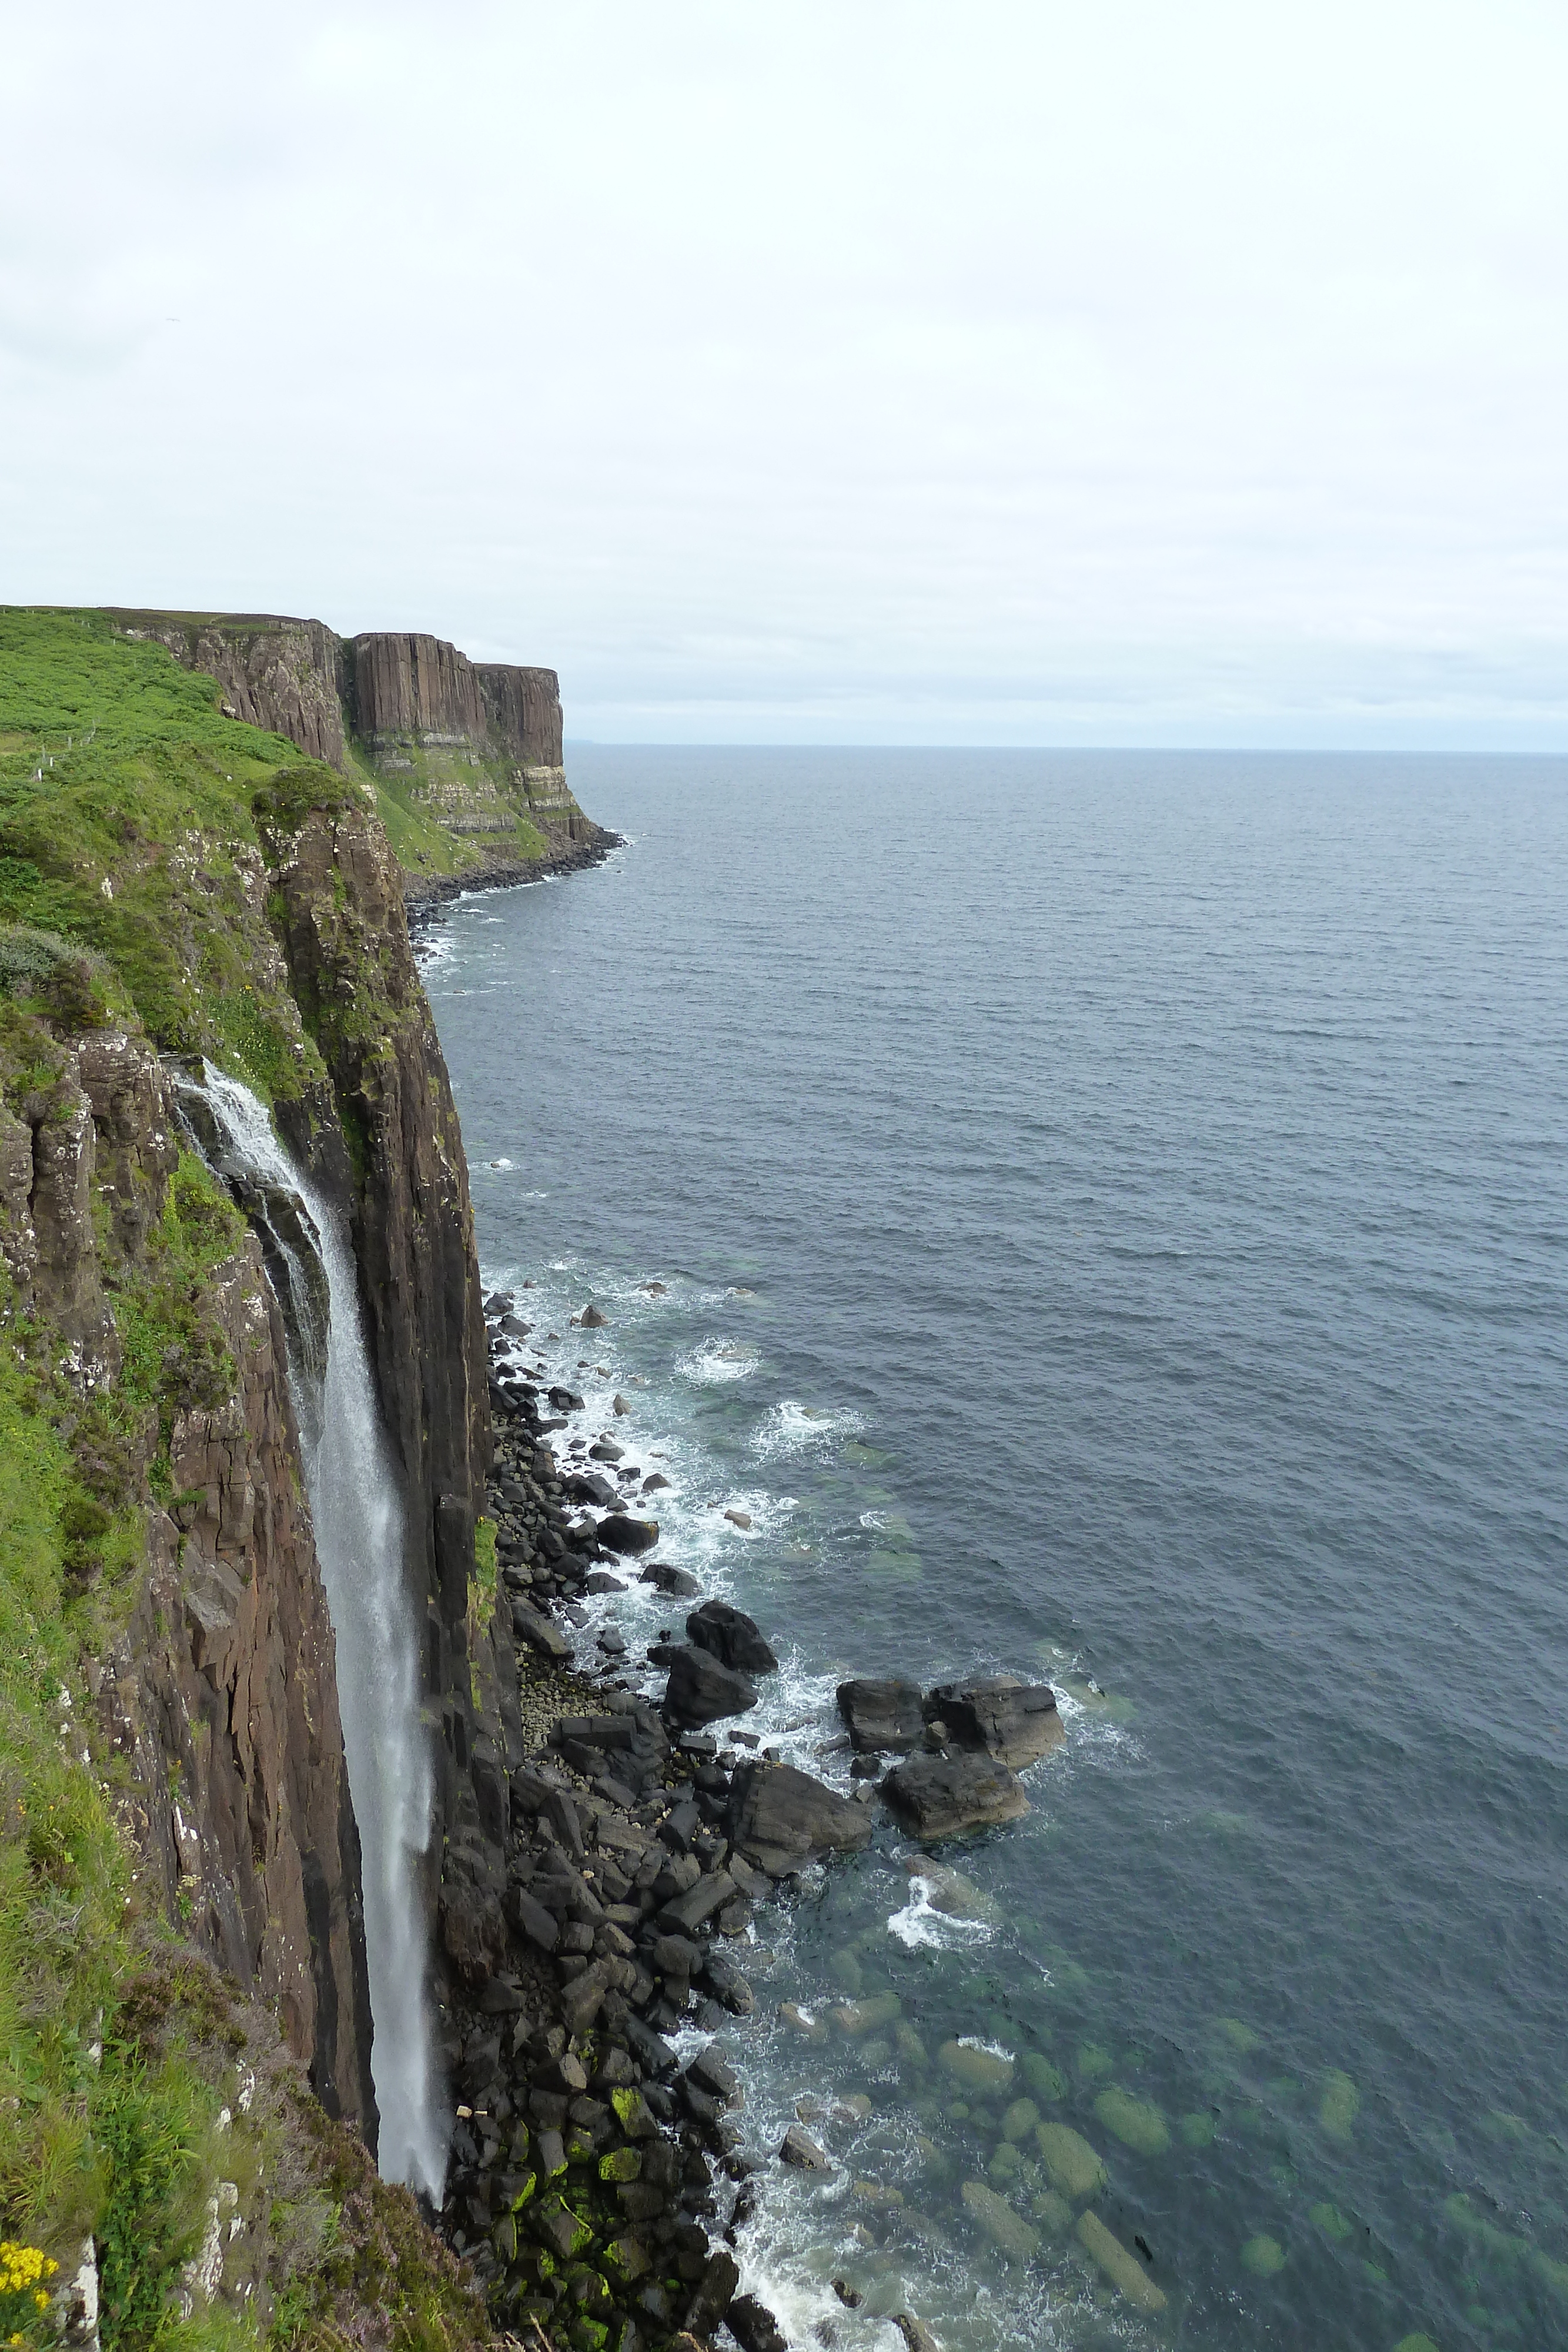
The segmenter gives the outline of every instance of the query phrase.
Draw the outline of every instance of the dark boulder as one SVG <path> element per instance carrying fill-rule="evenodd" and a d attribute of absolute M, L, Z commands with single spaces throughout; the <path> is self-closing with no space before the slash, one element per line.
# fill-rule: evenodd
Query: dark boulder
<path fill-rule="evenodd" d="M 751 2294 L 739 2294 L 733 2296 L 726 2314 L 726 2323 L 743 2352 L 789 2352 L 788 2341 L 772 2312 Z"/>
<path fill-rule="evenodd" d="M 782 1875 L 815 1853 L 831 1851 L 858 1851 L 869 1842 L 873 1826 L 866 1808 L 841 1796 L 812 1776 L 790 1765 L 751 1759 L 738 1765 L 732 1779 L 726 1824 L 730 1845 L 773 1875 Z"/>
<path fill-rule="evenodd" d="M 1007 1675 L 939 1685 L 922 1702 L 925 1720 L 944 1725 L 949 1745 L 982 1752 L 1015 1771 L 1022 1769 L 1061 1741 L 1063 1732 L 1053 1693 L 1049 1685 L 1030 1685 Z"/>
<path fill-rule="evenodd" d="M 632 1517 L 622 1513 L 614 1513 L 600 1521 L 597 1530 L 598 1542 L 617 1554 L 635 1555 L 653 1549 L 658 1542 L 660 1530 L 657 1521 Z"/>
<path fill-rule="evenodd" d="M 686 1633 L 693 1643 L 716 1656 L 725 1666 L 750 1675 L 776 1673 L 779 1662 L 753 1619 L 722 1601 L 710 1600 L 690 1613 L 686 1621 Z"/>
<path fill-rule="evenodd" d="M 616 1488 L 601 1475 L 596 1472 L 577 1471 L 566 1475 L 562 1481 L 562 1491 L 569 1500 L 594 1505 L 602 1509 L 611 1510 L 620 1500 Z"/>
<path fill-rule="evenodd" d="M 696 1593 L 700 1588 L 696 1578 L 688 1571 L 663 1562 L 651 1562 L 641 1571 L 640 1581 L 656 1586 L 662 1591 L 674 1597 L 685 1597 Z"/>
<path fill-rule="evenodd" d="M 664 1703 L 666 1712 L 677 1721 L 689 1726 L 698 1726 L 743 1713 L 757 1706 L 758 1693 L 750 1680 L 719 1663 L 705 1650 L 682 1645 L 674 1650 L 669 1667 L 669 1678 Z"/>
<path fill-rule="evenodd" d="M 883 1797 L 898 1820 L 922 1840 L 936 1840 L 998 1824 L 1026 1814 L 1031 1809 L 1019 1782 L 1008 1768 L 979 1753 L 964 1753 L 955 1756 L 914 1756 L 893 1769 L 881 1785 Z"/>
<path fill-rule="evenodd" d="M 919 1685 L 898 1678 L 860 1678 L 839 1685 L 836 1699 L 854 1748 L 862 1752 L 907 1752 L 921 1743 L 925 1725 Z"/>

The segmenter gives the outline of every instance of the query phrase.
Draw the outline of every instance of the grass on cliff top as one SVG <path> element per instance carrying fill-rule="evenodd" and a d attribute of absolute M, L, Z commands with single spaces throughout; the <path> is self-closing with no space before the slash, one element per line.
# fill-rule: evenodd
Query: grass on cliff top
<path fill-rule="evenodd" d="M 483 866 L 498 855 L 524 863 L 546 858 L 551 846 L 533 820 L 520 814 L 507 832 L 466 836 L 451 831 L 431 814 L 429 803 L 419 796 L 416 777 L 388 776 L 374 771 L 356 750 L 350 756 L 374 793 L 378 809 L 398 863 L 412 876 L 460 876 Z"/>
<path fill-rule="evenodd" d="M 0 609 L 0 919 L 80 944 L 106 961 L 160 1049 L 208 1054 L 272 1099 L 293 1095 L 321 1071 L 318 1055 L 301 1028 L 267 916 L 260 824 L 287 825 L 311 809 L 364 805 L 364 789 L 276 737 L 222 716 L 214 680 L 182 669 L 161 644 L 126 641 L 100 614 Z"/>

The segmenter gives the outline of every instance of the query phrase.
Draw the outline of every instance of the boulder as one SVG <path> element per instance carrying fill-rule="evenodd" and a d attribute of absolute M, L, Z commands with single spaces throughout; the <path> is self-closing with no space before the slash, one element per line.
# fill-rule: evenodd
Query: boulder
<path fill-rule="evenodd" d="M 905 1753 L 920 1744 L 925 1725 L 919 1685 L 898 1678 L 860 1678 L 839 1685 L 836 1699 L 855 1751 Z"/>
<path fill-rule="evenodd" d="M 810 1775 L 793 1766 L 750 1759 L 737 1767 L 731 1781 L 726 1824 L 729 1843 L 736 1850 L 774 1875 L 780 1875 L 814 1853 L 830 1851 L 858 1851 L 870 1842 L 872 1824 L 866 1809 L 841 1796 Z"/>
<path fill-rule="evenodd" d="M 800 2125 L 791 2125 L 786 2132 L 779 2152 L 781 2162 L 801 2169 L 824 2171 L 832 2169 L 831 2161 L 823 2149 L 814 2142 Z"/>
<path fill-rule="evenodd" d="M 652 1549 L 658 1544 L 660 1530 L 657 1521 L 632 1517 L 621 1513 L 613 1513 L 601 1520 L 596 1532 L 599 1542 L 615 1553 L 636 1555 Z"/>
<path fill-rule="evenodd" d="M 972 2042 L 959 2039 L 944 2043 L 937 2053 L 942 2065 L 967 2092 L 982 2099 L 1006 2094 L 1014 2080 L 1015 2063 L 1011 2057 Z"/>
<path fill-rule="evenodd" d="M 926 1722 L 941 1721 L 950 1745 L 982 1753 L 1017 1772 L 1060 1743 L 1064 1735 L 1053 1692 L 1049 1685 L 1028 1685 L 1015 1677 L 1003 1675 L 938 1685 L 925 1696 L 923 1710 Z"/>
<path fill-rule="evenodd" d="M 700 1590 L 697 1579 L 688 1571 L 663 1562 L 653 1562 L 644 1567 L 640 1575 L 640 1581 L 653 1585 L 673 1597 L 690 1597 Z"/>
<path fill-rule="evenodd" d="M 1106 2173 L 1102 2161 L 1091 2144 L 1068 2126 L 1051 2121 L 1036 2126 L 1036 2141 L 1052 2188 L 1077 2203 L 1097 2195 L 1106 2185 Z"/>
<path fill-rule="evenodd" d="M 1028 2263 L 1038 2253 L 1040 2242 L 1040 2232 L 1014 2210 L 1008 2201 L 984 2183 L 972 2180 L 964 2183 L 961 2191 L 963 2201 L 983 2231 L 1009 2260 Z"/>
<path fill-rule="evenodd" d="M 591 1303 L 585 1306 L 577 1320 L 581 1328 L 605 1328 L 609 1319 L 594 1304 Z"/>
<path fill-rule="evenodd" d="M 1164 2292 L 1147 2277 L 1134 2256 L 1095 2214 L 1087 2211 L 1079 2217 L 1076 2233 L 1086 2251 L 1128 2302 L 1139 2309 L 1154 2314 L 1163 2311 L 1167 2302 Z"/>
<path fill-rule="evenodd" d="M 686 1621 L 686 1632 L 692 1643 L 714 1655 L 726 1666 L 747 1675 L 776 1673 L 779 1662 L 752 1618 L 720 1600 L 710 1600 L 690 1613 Z"/>
<path fill-rule="evenodd" d="M 669 1660 L 669 1677 L 664 1702 L 665 1712 L 677 1721 L 689 1726 L 698 1726 L 744 1713 L 756 1706 L 758 1696 L 754 1684 L 745 1675 L 725 1666 L 705 1650 L 683 1645 L 674 1648 Z"/>
<path fill-rule="evenodd" d="M 620 1497 L 616 1488 L 600 1473 L 578 1471 L 566 1475 L 562 1481 L 562 1492 L 569 1500 L 594 1505 L 602 1509 L 611 1510 L 619 1503 Z"/>
<path fill-rule="evenodd" d="M 557 1663 L 569 1659 L 571 1654 L 570 1643 L 551 1620 L 527 1603 L 514 1600 L 511 1611 L 513 1632 L 516 1638 L 525 1642 L 538 1654 Z"/>
<path fill-rule="evenodd" d="M 743 2352 L 789 2352 L 788 2341 L 772 2312 L 750 2294 L 737 2294 L 731 2299 L 726 2316 L 726 2324 Z"/>
<path fill-rule="evenodd" d="M 707 1955 L 703 1972 L 704 1981 L 716 1999 L 732 2013 L 740 2016 L 752 2014 L 755 2005 L 755 1998 L 750 1985 L 732 1960 L 721 1951 L 712 1949 Z"/>
<path fill-rule="evenodd" d="M 1026 1814 L 1031 1807 L 1012 1770 L 983 1755 L 966 1753 L 956 1756 L 914 1756 L 892 1769 L 882 1784 L 882 1795 L 895 1817 L 917 1837 L 935 1840 L 997 1825 Z"/>
<path fill-rule="evenodd" d="M 940 2352 L 936 2339 L 922 2321 L 915 2315 L 906 2311 L 895 2315 L 894 2323 L 903 2336 L 908 2352 Z"/>

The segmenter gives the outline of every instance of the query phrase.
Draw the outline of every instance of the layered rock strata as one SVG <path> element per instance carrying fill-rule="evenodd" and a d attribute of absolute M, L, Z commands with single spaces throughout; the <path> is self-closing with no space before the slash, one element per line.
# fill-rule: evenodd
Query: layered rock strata
<path fill-rule="evenodd" d="M 594 863 L 614 841 L 582 813 L 569 787 L 563 761 L 561 706 L 557 674 L 547 668 L 474 662 L 450 643 L 419 632 L 368 632 L 345 640 L 319 621 L 266 615 L 199 615 L 116 609 L 110 615 L 123 634 L 160 641 L 185 667 L 204 670 L 219 682 L 226 714 L 278 734 L 344 773 L 367 769 L 411 795 L 411 803 L 469 847 L 457 871 L 445 875 L 412 871 L 405 878 L 412 898 L 434 900 L 480 881 L 496 884 Z"/>

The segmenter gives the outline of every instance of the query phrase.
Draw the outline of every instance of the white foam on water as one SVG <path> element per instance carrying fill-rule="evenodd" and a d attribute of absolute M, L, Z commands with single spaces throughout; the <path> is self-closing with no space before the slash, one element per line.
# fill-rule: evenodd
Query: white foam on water
<path fill-rule="evenodd" d="M 678 1360 L 675 1368 L 680 1376 L 694 1383 L 707 1386 L 725 1384 L 750 1378 L 761 1367 L 760 1352 L 754 1347 L 711 1336 Z"/>
<path fill-rule="evenodd" d="M 970 2035 L 961 2035 L 956 2038 L 959 2046 L 981 2052 L 1010 2063 L 1015 2063 L 1017 2053 L 995 2042 Z"/>
<path fill-rule="evenodd" d="M 910 1880 L 910 1902 L 888 1918 L 888 1930 L 913 1949 L 923 1947 L 943 1951 L 963 1948 L 990 1941 L 995 1929 L 984 1919 L 965 1918 L 936 1909 L 932 1899 L 936 1882 L 915 1874 Z"/>
<path fill-rule="evenodd" d="M 866 1426 L 860 1413 L 785 1400 L 741 1418 L 704 1425 L 718 1399 L 763 1366 L 759 1348 L 721 1335 L 738 1311 L 734 1298 L 660 1272 L 667 1295 L 651 1297 L 637 1277 L 609 1276 L 573 1257 L 537 1270 L 540 1286 L 517 1297 L 537 1334 L 514 1357 L 582 1394 L 586 1405 L 549 1439 L 560 1460 L 612 1475 L 616 1466 L 568 1454 L 569 1441 L 611 1434 L 643 1472 L 658 1469 L 673 1483 L 652 1496 L 625 1492 L 625 1508 L 660 1521 L 659 1559 L 695 1575 L 699 1594 L 680 1599 L 639 1582 L 642 1559 L 611 1564 L 628 1590 L 585 1599 L 576 1661 L 659 1698 L 665 1675 L 642 1654 L 653 1636 L 667 1628 L 678 1641 L 697 1598 L 721 1598 L 754 1607 L 780 1656 L 779 1672 L 758 1679 L 758 1705 L 743 1717 L 708 1727 L 721 1748 L 770 1749 L 848 1794 L 852 1755 L 838 1747 L 837 1679 L 785 1641 L 756 1599 L 756 1570 L 800 1531 L 798 1499 L 735 1481 L 737 1444 L 757 1465 L 832 1452 Z M 798 2352 L 833 2340 L 871 2352 L 904 2352 L 892 2318 L 904 2307 L 919 2314 L 946 2352 L 998 2352 L 1073 2341 L 1077 2287 L 1063 2300 L 1063 2279 L 1003 2270 L 958 2202 L 956 2177 L 936 2188 L 890 2065 L 864 2070 L 858 2042 L 800 2042 L 775 2017 L 779 1999 L 796 1999 L 809 2015 L 824 2018 L 841 1995 L 801 1962 L 803 1931 L 831 1884 L 820 1868 L 752 1924 L 770 1957 L 756 1974 L 757 2011 L 743 2029 L 723 2028 L 719 2042 L 747 2075 L 747 2106 L 738 2113 L 764 2194 L 736 2245 L 744 2287 L 773 2310 Z M 936 1907 L 937 1876 L 913 1872 L 903 1904 L 890 1884 L 878 1908 L 891 1934 L 936 1965 L 981 1948 L 1005 1931 L 998 1918 L 963 1918 Z M 805 2126 L 827 2145 L 836 2170 L 830 2183 L 778 2166 L 777 2148 L 804 2092 L 831 2099 L 864 2083 L 879 2103 L 862 2126 L 833 2113 Z M 902 2189 L 912 2215 L 942 2209 L 941 2236 L 889 2244 L 879 2258 L 859 2225 L 875 2210 L 855 2194 L 856 2177 Z M 865 2291 L 868 2302 L 851 2315 L 832 2294 L 831 2277 L 841 2273 Z M 586 1332 L 567 1321 L 591 1297 L 610 1320 Z M 596 1637 L 612 1625 L 626 1643 L 624 1657 L 605 1661 Z M 1121 2340 L 1120 2324 L 1096 2306 L 1094 2341 Z M 685 2027 L 674 2039 L 684 2057 L 711 2038 Z M 878 1509 L 860 1518 L 867 1533 L 883 1533 L 891 1514 Z M 725 1506 L 749 1513 L 748 1533 L 722 1519 Z M 713 1315 L 713 1328 L 693 1343 L 688 1318 Z M 969 2046 L 1010 2058 L 999 2044 L 967 2036 Z M 625 1418 L 612 1412 L 617 1391 L 632 1405 Z M 508 1276 L 486 1276 L 486 1290 L 512 1286 Z"/>
<path fill-rule="evenodd" d="M 788 1398 L 770 1408 L 751 1440 L 752 1449 L 765 1460 L 828 1450 L 860 1433 L 865 1426 L 863 1416 L 850 1408 L 833 1409 L 810 1406 Z"/>

